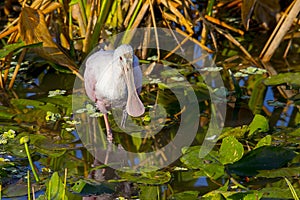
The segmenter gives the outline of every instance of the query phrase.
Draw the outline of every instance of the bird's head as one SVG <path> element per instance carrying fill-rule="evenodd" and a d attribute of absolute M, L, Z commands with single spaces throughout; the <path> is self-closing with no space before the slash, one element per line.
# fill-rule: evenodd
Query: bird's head
<path fill-rule="evenodd" d="M 133 50 L 131 46 L 127 44 L 123 44 L 116 49 L 114 53 L 114 61 L 117 61 L 118 65 L 121 67 L 123 76 L 127 86 L 128 95 L 127 99 L 126 110 L 128 114 L 134 117 L 138 117 L 144 113 L 145 109 L 141 101 L 138 96 L 135 86 L 134 82 L 133 63 Z"/>
<path fill-rule="evenodd" d="M 114 53 L 114 58 L 120 65 L 120 66 L 124 72 L 131 70 L 133 67 L 133 50 L 131 46 L 126 44 L 123 44 L 116 49 Z"/>

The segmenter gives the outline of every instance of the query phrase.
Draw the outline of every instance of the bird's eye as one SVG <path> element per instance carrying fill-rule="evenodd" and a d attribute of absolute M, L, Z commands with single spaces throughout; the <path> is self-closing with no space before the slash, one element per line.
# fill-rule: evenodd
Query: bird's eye
<path fill-rule="evenodd" d="M 121 56 L 118 58 L 122 61 L 123 58 Z"/>

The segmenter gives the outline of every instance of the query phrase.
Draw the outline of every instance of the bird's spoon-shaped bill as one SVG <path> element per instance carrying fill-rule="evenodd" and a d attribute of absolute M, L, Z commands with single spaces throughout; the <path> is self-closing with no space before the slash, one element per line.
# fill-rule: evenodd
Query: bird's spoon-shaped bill
<path fill-rule="evenodd" d="M 129 66 L 125 66 L 127 67 L 124 69 L 128 69 L 130 70 L 125 70 L 125 80 L 127 85 L 128 93 L 126 108 L 126 112 L 131 116 L 136 117 L 141 116 L 145 111 L 144 105 L 142 103 L 137 93 L 134 82 L 133 72 L 133 68 Z M 126 63 L 126 65 L 131 65 L 130 64 L 130 63 Z"/>

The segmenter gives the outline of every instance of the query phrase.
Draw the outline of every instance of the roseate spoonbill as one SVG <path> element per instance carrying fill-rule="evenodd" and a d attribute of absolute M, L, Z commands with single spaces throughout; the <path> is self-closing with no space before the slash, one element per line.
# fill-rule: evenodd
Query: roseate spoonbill
<path fill-rule="evenodd" d="M 134 54 L 131 46 L 127 44 L 123 44 L 114 50 L 100 50 L 90 55 L 86 62 L 86 68 L 84 74 L 85 86 L 86 92 L 89 98 L 96 103 L 97 108 L 103 113 L 106 127 L 108 141 L 112 143 L 112 132 L 108 121 L 108 117 L 107 113 L 108 109 L 119 107 L 123 109 L 123 116 L 121 124 L 124 128 L 126 119 L 128 114 L 133 117 L 137 117 L 143 114 L 145 110 L 143 105 L 138 96 L 141 90 L 142 80 L 142 72 L 139 66 L 139 60 Z"/>

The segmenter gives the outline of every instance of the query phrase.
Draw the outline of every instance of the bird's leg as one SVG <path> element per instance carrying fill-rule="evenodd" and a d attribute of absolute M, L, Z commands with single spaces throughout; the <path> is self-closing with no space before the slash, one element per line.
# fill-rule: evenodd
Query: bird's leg
<path fill-rule="evenodd" d="M 125 128 L 126 123 L 128 115 L 127 111 L 126 110 L 125 108 L 123 111 L 121 123 L 121 127 L 124 128 Z"/>
<path fill-rule="evenodd" d="M 109 155 L 112 150 L 112 145 L 113 137 L 112 130 L 109 123 L 108 118 L 108 113 L 105 106 L 102 102 L 97 100 L 96 102 L 98 109 L 102 112 L 104 116 L 104 120 L 107 134 L 107 142 L 108 142 L 104 164 L 106 165 L 108 162 Z M 105 168 L 101 170 L 103 175 L 105 172 Z"/>
<path fill-rule="evenodd" d="M 101 101 L 97 100 L 96 100 L 96 104 L 99 110 L 103 113 L 104 117 L 105 127 L 106 125 L 107 139 L 108 143 L 112 143 L 113 137 L 112 132 L 108 119 L 108 113 L 107 115 L 108 111 L 107 111 L 105 106 Z"/>
<path fill-rule="evenodd" d="M 112 146 L 113 136 L 112 132 L 108 119 L 108 114 L 106 113 L 104 113 L 104 118 L 107 134 L 107 139 L 108 143 L 107 147 L 106 154 L 104 162 L 105 166 L 108 162 L 109 155 L 112 150 Z M 105 172 L 105 167 L 102 171 L 102 174 L 106 173 Z"/>
<path fill-rule="evenodd" d="M 107 139 L 108 143 L 112 143 L 113 139 L 113 135 L 112 132 L 108 119 L 108 114 L 106 113 L 104 113 L 104 118 L 107 134 Z"/>

